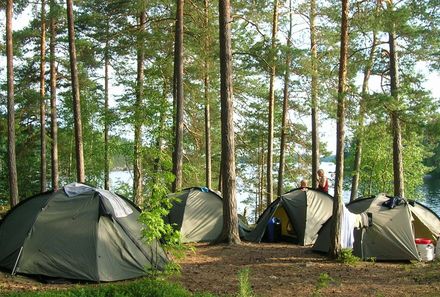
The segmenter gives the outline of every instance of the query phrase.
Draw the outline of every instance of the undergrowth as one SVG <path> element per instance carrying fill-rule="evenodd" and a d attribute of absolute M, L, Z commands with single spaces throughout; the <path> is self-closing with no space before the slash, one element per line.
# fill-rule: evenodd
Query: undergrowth
<path fill-rule="evenodd" d="M 78 286 L 74 288 L 65 290 L 32 291 L 20 292 L 0 293 L 0 297 L 111 297 L 142 297 L 146 296 L 157 297 L 213 297 L 215 296 L 208 293 L 201 293 L 193 294 L 182 287 L 182 286 L 161 280 L 149 279 L 141 279 L 143 280 L 133 281 L 128 283 L 108 284 L 100 284 L 95 286 L 81 287 Z"/>
<path fill-rule="evenodd" d="M 331 283 L 335 280 L 326 273 L 321 273 L 319 277 L 315 286 L 315 288 L 312 295 L 314 297 L 321 297 L 322 295 L 322 294 L 321 290 L 327 288 L 330 284 Z"/>
<path fill-rule="evenodd" d="M 361 260 L 360 258 L 352 254 L 352 249 L 342 249 L 340 254 L 338 258 L 338 261 L 345 264 L 352 264 L 350 265 L 356 264 Z"/>
<path fill-rule="evenodd" d="M 237 297 L 253 297 L 255 296 L 252 289 L 249 279 L 249 268 L 245 268 L 240 270 L 238 274 L 239 282 L 239 291 L 237 295 Z"/>

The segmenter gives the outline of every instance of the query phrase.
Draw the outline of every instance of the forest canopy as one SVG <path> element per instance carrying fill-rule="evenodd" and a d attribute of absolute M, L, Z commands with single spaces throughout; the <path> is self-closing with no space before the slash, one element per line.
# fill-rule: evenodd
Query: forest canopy
<path fill-rule="evenodd" d="M 244 193 L 249 210 L 256 215 L 266 204 L 268 170 L 273 181 L 282 176 L 281 183 L 274 182 L 270 190 L 275 193 L 280 186 L 285 191 L 297 187 L 301 179 L 314 180 L 314 153 L 321 162 L 334 153 L 325 141 L 336 136 L 332 123 L 336 122 L 341 13 L 339 1 L 274 1 L 261 0 L 232 2 L 232 44 L 234 115 L 238 191 Z M 176 1 L 96 1 L 74 1 L 75 38 L 85 171 L 85 182 L 100 187 L 108 186 L 108 173 L 113 170 L 128 170 L 140 178 L 142 197 L 149 197 L 157 187 L 169 189 L 173 179 L 173 153 L 176 134 L 175 71 L 175 43 Z M 349 15 L 349 34 L 346 93 L 345 186 L 349 191 L 353 175 L 360 177 L 356 196 L 366 196 L 382 192 L 393 193 L 393 118 L 400 122 L 405 197 L 420 198 L 419 189 L 425 175 L 440 176 L 440 103 L 438 94 L 433 94 L 426 83 L 431 77 L 439 77 L 439 17 L 438 0 L 379 1 L 351 1 Z M 75 125 L 66 3 L 57 0 L 30 2 L 14 1 L 13 37 L 16 153 L 19 197 L 23 199 L 40 192 L 42 181 L 48 189 L 53 188 L 51 147 L 55 144 L 51 128 L 55 120 L 58 126 L 57 136 L 59 183 L 63 185 L 76 180 Z M 182 187 L 206 186 L 219 189 L 221 150 L 218 1 L 185 2 L 183 14 L 183 91 L 185 103 L 183 113 L 183 148 Z M 0 42 L 0 199 L 9 201 L 8 168 L 8 125 L 6 65 L 6 40 L 3 33 Z M 398 98 L 393 87 L 389 35 L 394 32 L 398 60 Z M 134 200 L 132 184 L 114 188 Z M 273 130 L 269 129 L 271 116 L 268 99 L 273 98 Z M 355 168 L 356 152 L 361 145 L 362 151 L 359 166 Z M 55 89 L 51 84 L 51 68 L 56 74 Z M 51 109 L 56 102 L 57 118 L 51 118 Z M 5 32 L 5 24 L 2 20 L 0 32 Z M 47 45 L 41 53 L 42 40 Z M 42 168 L 42 152 L 46 159 Z M 56 101 L 50 99 L 56 92 Z M 42 27 L 46 36 L 42 39 Z"/>

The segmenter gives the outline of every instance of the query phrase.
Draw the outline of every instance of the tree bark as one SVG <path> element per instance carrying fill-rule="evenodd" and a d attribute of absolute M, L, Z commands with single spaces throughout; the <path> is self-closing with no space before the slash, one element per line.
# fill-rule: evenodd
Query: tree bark
<path fill-rule="evenodd" d="M 265 158 L 265 154 L 264 149 L 265 145 L 263 137 L 259 137 L 259 141 L 258 162 L 258 171 L 259 175 L 258 177 L 259 183 L 258 188 L 259 199 L 258 206 L 258 215 L 260 215 L 263 211 L 265 209 L 264 205 L 265 205 L 264 201 L 265 195 L 264 196 L 265 186 L 265 176 L 264 172 Z"/>
<path fill-rule="evenodd" d="M 291 11 L 292 4 L 290 0 L 289 5 L 290 10 L 289 19 L 289 28 L 287 40 L 286 45 L 287 50 L 286 61 L 285 63 L 286 67 L 284 78 L 283 100 L 282 123 L 281 131 L 280 148 L 279 168 L 278 175 L 278 182 L 277 193 L 280 197 L 283 193 L 284 169 L 285 167 L 285 149 L 286 145 L 287 125 L 288 102 L 289 96 L 289 90 L 290 68 L 291 59 L 290 52 L 292 32 L 292 9 Z"/>
<path fill-rule="evenodd" d="M 56 191 L 58 188 L 59 181 L 58 146 L 58 130 L 57 107 L 57 71 L 55 63 L 56 57 L 56 44 L 57 28 L 55 14 L 55 0 L 51 0 L 50 5 L 50 46 L 50 86 L 51 94 L 50 98 L 51 112 L 51 136 L 52 140 L 51 153 L 51 174 L 52 188 Z"/>
<path fill-rule="evenodd" d="M 230 0 L 219 0 L 219 30 L 220 52 L 221 106 L 221 125 L 222 147 L 221 156 L 222 178 L 223 210 L 223 229 L 221 234 L 217 241 L 222 242 L 226 242 L 229 244 L 236 244 L 240 243 L 238 231 L 238 223 L 236 191 L 235 154 L 235 144 L 233 114 L 234 112 L 233 106 L 232 61 Z"/>
<path fill-rule="evenodd" d="M 142 121 L 141 110 L 143 109 L 144 83 L 144 61 L 145 57 L 144 44 L 144 40 L 143 35 L 145 31 L 146 21 L 146 15 L 145 11 L 141 11 L 139 18 L 139 31 L 137 49 L 137 77 L 136 98 L 134 114 L 135 118 L 134 131 L 134 162 L 133 166 L 134 176 L 133 181 L 134 201 L 139 207 L 143 202 L 143 189 L 142 154 Z"/>
<path fill-rule="evenodd" d="M 110 163 L 109 152 L 109 92 L 109 66 L 110 62 L 109 43 L 109 34 L 108 30 L 109 24 L 107 19 L 106 40 L 104 58 L 104 189 L 109 190 L 110 188 L 110 171 L 109 167 Z"/>
<path fill-rule="evenodd" d="M 330 256 L 335 259 L 338 258 L 341 252 L 341 241 L 340 234 L 342 210 L 342 199 L 344 172 L 344 163 L 345 119 L 345 96 L 346 90 L 347 70 L 348 48 L 348 26 L 349 0 L 342 0 L 341 34 L 341 42 L 339 66 L 338 91 L 337 124 L 337 141 L 336 164 L 335 187 L 332 218 L 331 239 Z"/>
<path fill-rule="evenodd" d="M 212 170 L 211 153 L 211 129 L 210 110 L 210 106 L 209 89 L 210 85 L 209 76 L 209 61 L 208 56 L 210 39 L 209 36 L 209 9 L 208 7 L 209 1 L 205 0 L 204 3 L 205 20 L 204 23 L 206 31 L 204 47 L 204 51 L 205 55 L 204 60 L 204 86 L 205 108 L 205 176 L 206 187 L 211 188 L 212 175 L 211 174 Z"/>
<path fill-rule="evenodd" d="M 76 165 L 77 181 L 83 183 L 85 182 L 84 156 L 83 153 L 83 140 L 80 96 L 78 76 L 77 62 L 75 40 L 74 20 L 73 7 L 73 0 L 66 0 L 67 10 L 68 29 L 69 43 L 70 64 L 71 70 L 71 82 L 73 98 L 73 104 L 75 139 Z"/>
<path fill-rule="evenodd" d="M 45 78 L 46 56 L 46 21 L 45 0 L 41 0 L 41 21 L 40 44 L 40 191 L 45 192 L 47 188 L 46 183 L 47 167 L 46 162 L 46 109 L 45 86 Z"/>
<path fill-rule="evenodd" d="M 174 64 L 174 94 L 176 105 L 175 136 L 175 140 L 173 156 L 173 172 L 175 176 L 175 179 L 172 186 L 172 191 L 175 192 L 181 190 L 182 186 L 183 149 L 183 126 L 184 100 L 183 77 L 183 20 L 184 0 L 176 0 L 177 9 L 176 12 L 175 39 Z"/>
<path fill-rule="evenodd" d="M 274 84 L 276 72 L 276 61 L 275 54 L 276 36 L 278 29 L 278 0 L 274 0 L 273 15 L 272 31 L 271 44 L 271 63 L 269 66 L 269 74 L 270 78 L 269 87 L 268 110 L 268 142 L 266 178 L 266 204 L 268 207 L 273 200 L 273 178 L 272 174 L 273 168 L 273 155 L 274 121 L 275 95 L 274 90 Z"/>
<path fill-rule="evenodd" d="M 360 174 L 360 169 L 362 157 L 363 140 L 364 126 L 364 122 L 366 111 L 366 104 L 368 93 L 368 88 L 369 80 L 374 59 L 374 55 L 377 45 L 377 34 L 374 30 L 372 44 L 368 59 L 367 64 L 364 69 L 364 73 L 362 86 L 361 97 L 359 105 L 359 116 L 357 125 L 357 129 L 355 133 L 355 156 L 353 166 L 353 170 L 351 190 L 350 201 L 357 199 L 357 195 L 359 186 Z"/>
<path fill-rule="evenodd" d="M 7 0 L 6 7 L 6 45 L 7 67 L 7 97 L 8 125 L 8 170 L 9 176 L 8 176 L 10 200 L 11 207 L 15 206 L 19 200 L 16 163 L 15 136 L 15 111 L 14 88 L 14 79 L 13 56 L 13 37 L 12 33 L 13 4 L 13 0 Z"/>
<path fill-rule="evenodd" d="M 393 98 L 395 107 L 391 112 L 391 125 L 393 133 L 393 164 L 394 186 L 394 196 L 404 197 L 404 181 L 402 147 L 402 134 L 399 116 L 399 105 L 400 101 L 399 94 L 399 84 L 398 61 L 395 26 L 394 23 L 389 33 L 390 65 L 391 95 Z M 390 0 L 388 3 L 388 9 L 393 10 L 393 2 Z"/>
<path fill-rule="evenodd" d="M 316 27 L 315 23 L 316 19 L 316 0 L 311 0 L 310 5 L 310 30 L 311 52 L 311 69 L 312 73 L 311 78 L 311 117 L 312 139 L 312 174 L 311 178 L 312 182 L 312 188 L 317 188 L 316 177 L 316 173 L 319 168 L 320 164 L 320 144 L 319 133 L 318 129 L 319 115 L 318 110 L 319 106 L 318 97 L 318 74 L 317 61 L 318 59 L 317 54 Z"/>

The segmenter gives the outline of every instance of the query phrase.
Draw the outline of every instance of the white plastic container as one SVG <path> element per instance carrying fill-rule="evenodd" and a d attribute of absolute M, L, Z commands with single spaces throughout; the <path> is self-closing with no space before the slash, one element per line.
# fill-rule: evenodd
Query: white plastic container
<path fill-rule="evenodd" d="M 434 250 L 435 248 L 432 242 L 432 240 L 423 238 L 416 238 L 416 245 L 422 262 L 423 261 L 430 261 L 434 260 Z"/>

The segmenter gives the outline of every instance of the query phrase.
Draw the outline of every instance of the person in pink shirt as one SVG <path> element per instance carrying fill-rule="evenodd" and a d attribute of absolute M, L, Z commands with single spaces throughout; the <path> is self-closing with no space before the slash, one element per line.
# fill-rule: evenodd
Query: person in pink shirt
<path fill-rule="evenodd" d="M 323 192 L 328 193 L 328 178 L 326 177 L 323 169 L 319 169 L 317 172 L 317 188 L 318 190 Z"/>

